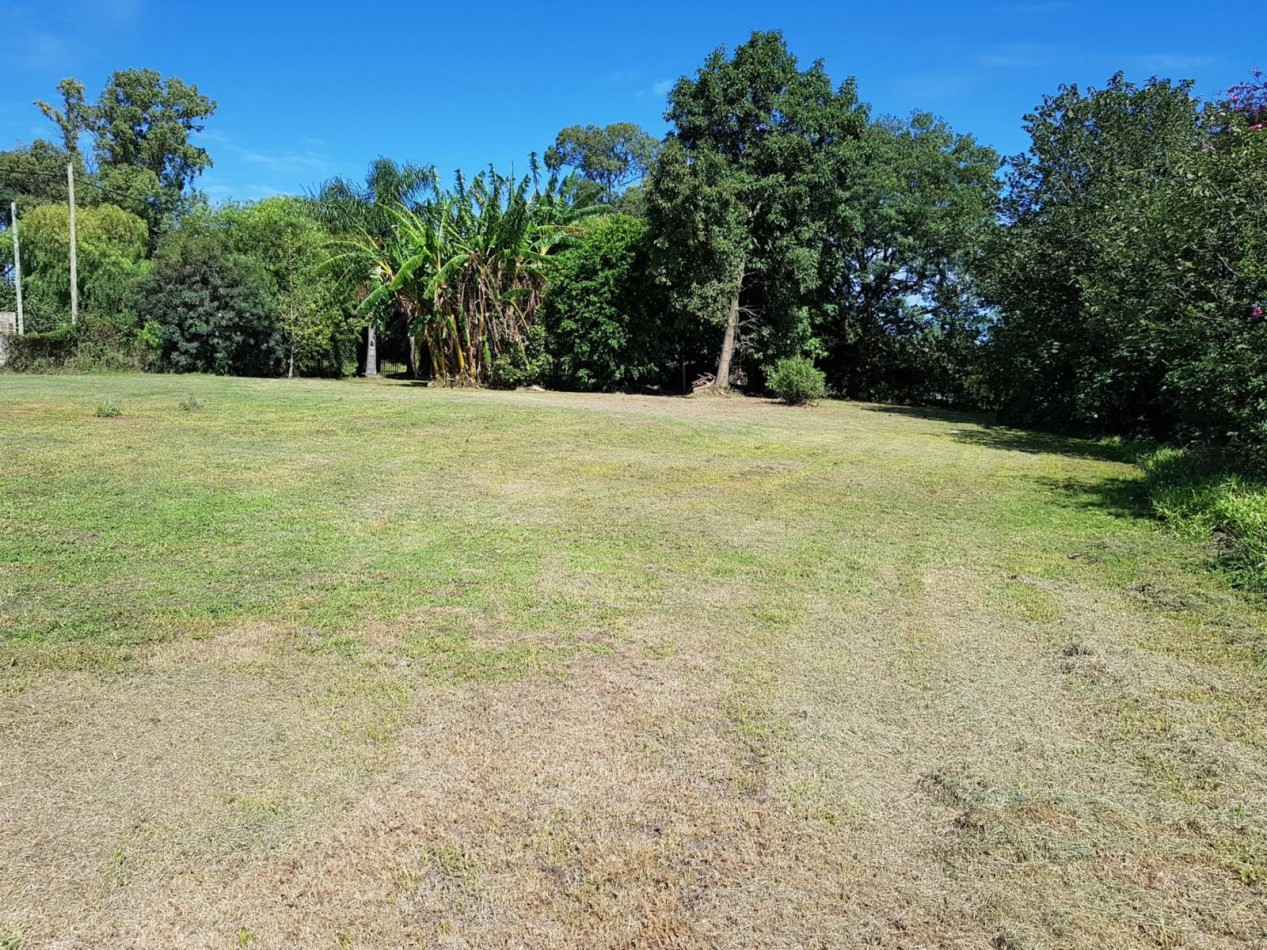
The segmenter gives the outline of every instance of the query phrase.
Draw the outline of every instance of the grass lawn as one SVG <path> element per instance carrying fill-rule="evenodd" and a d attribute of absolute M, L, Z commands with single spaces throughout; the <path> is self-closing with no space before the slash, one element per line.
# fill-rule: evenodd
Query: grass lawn
<path fill-rule="evenodd" d="M 973 418 L 837 402 L 799 411 L 757 401 L 431 390 L 398 381 L 294 382 L 160 376 L 0 377 L 0 947 L 948 947 L 1252 947 L 1267 941 L 1267 609 L 1203 569 L 1210 552 L 1141 516 L 1137 471 L 1105 446 L 985 426 Z M 109 399 L 119 417 L 93 415 Z"/>

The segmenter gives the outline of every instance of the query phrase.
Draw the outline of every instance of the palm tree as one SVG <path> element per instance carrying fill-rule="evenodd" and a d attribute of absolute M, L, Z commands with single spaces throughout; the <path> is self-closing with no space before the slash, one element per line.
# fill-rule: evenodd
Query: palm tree
<path fill-rule="evenodd" d="M 392 300 L 379 296 L 367 308 L 366 303 L 381 282 L 383 274 L 377 270 L 386 249 L 398 242 L 396 231 L 399 221 L 392 209 L 416 207 L 425 194 L 435 191 L 439 183 L 434 168 L 410 163 L 399 164 L 385 157 L 379 157 L 371 163 L 363 185 L 338 176 L 325 183 L 315 197 L 320 218 L 333 233 L 354 239 L 366 249 L 376 249 L 376 253 L 357 257 L 341 256 L 335 274 L 356 300 L 357 312 L 367 317 L 365 376 L 377 376 L 377 333 L 392 316 Z"/>

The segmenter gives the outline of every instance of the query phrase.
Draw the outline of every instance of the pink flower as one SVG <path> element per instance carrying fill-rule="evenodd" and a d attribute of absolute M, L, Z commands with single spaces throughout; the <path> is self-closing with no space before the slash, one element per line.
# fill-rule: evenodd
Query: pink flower
<path fill-rule="evenodd" d="M 1264 314 L 1264 308 L 1261 306 L 1255 306 L 1252 311 L 1252 315 L 1255 317 L 1262 317 Z"/>
<path fill-rule="evenodd" d="M 1249 127 L 1249 131 L 1259 131 L 1264 129 L 1264 123 L 1259 123 Z"/>

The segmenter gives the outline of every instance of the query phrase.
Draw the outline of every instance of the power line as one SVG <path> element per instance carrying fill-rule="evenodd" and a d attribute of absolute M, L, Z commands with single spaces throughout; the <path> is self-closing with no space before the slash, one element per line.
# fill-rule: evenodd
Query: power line
<path fill-rule="evenodd" d="M 94 181 L 91 188 L 105 195 L 131 201 L 136 201 L 138 196 L 120 192 Z M 56 172 L 53 177 L 43 177 L 44 183 L 62 185 L 62 172 Z M 20 184 L 12 187 L 17 188 L 21 196 L 32 198 L 42 197 L 31 191 L 24 189 Z M 26 180 L 42 177 L 39 175 L 28 175 L 23 176 Z"/>

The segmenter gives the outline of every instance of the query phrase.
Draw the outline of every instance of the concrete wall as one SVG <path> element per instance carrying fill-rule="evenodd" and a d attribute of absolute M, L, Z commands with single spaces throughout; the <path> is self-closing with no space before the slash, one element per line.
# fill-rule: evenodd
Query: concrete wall
<path fill-rule="evenodd" d="M 11 333 L 16 333 L 17 327 L 17 317 L 16 313 L 10 312 L 0 312 L 0 365 L 4 365 L 7 355 L 7 349 L 5 335 Z"/>

